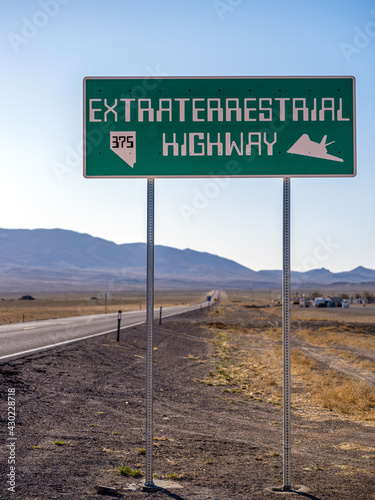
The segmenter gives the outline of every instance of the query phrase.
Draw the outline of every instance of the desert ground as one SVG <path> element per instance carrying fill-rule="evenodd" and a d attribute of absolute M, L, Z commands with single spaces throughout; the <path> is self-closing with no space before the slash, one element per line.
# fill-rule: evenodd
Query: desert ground
<path fill-rule="evenodd" d="M 16 404 L 15 451 L 15 495 L 7 490 L 9 450 L 5 444 L 1 449 L 1 498 L 43 499 L 64 498 L 85 500 L 115 497 L 127 499 L 160 498 L 215 500 L 297 497 L 316 499 L 372 499 L 375 491 L 375 391 L 375 307 L 352 306 L 348 309 L 292 308 L 292 492 L 278 492 L 283 483 L 281 307 L 270 307 L 267 295 L 256 297 L 254 293 L 222 291 L 220 303 L 210 309 L 169 318 L 154 327 L 154 481 L 163 481 L 164 489 L 152 493 L 141 490 L 145 472 L 145 362 L 146 334 L 144 325 L 124 330 L 118 343 L 111 334 L 2 364 L 0 368 L 1 393 L 4 403 L 11 389 Z M 1 417 L 2 443 L 8 440 L 7 415 L 3 410 Z M 195 292 L 189 299 L 170 297 L 170 302 L 202 300 L 206 297 Z M 116 301 L 115 310 L 122 304 Z"/>

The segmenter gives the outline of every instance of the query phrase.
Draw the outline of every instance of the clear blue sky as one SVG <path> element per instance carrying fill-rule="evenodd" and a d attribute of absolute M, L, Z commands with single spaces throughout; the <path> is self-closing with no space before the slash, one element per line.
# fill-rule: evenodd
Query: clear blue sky
<path fill-rule="evenodd" d="M 194 76 L 355 75 L 357 83 L 357 121 L 358 175 L 354 178 L 292 179 L 292 269 L 304 271 L 323 266 L 333 271 L 349 270 L 359 265 L 375 269 L 374 193 L 375 189 L 375 1 L 365 0 L 298 1 L 254 0 L 137 0 L 2 0 L 0 17 L 2 76 L 1 81 L 1 169 L 0 228 L 63 228 L 91 234 L 120 243 L 146 241 L 146 179 L 84 179 L 82 172 L 82 81 L 85 76 Z M 212 179 L 157 179 L 156 184 L 156 244 L 211 252 L 234 260 L 253 269 L 280 269 L 282 264 L 282 179 L 233 179 L 215 189 L 215 196 L 202 203 L 197 213 L 187 218 L 180 206 L 193 206 L 197 196 L 209 192 Z"/>

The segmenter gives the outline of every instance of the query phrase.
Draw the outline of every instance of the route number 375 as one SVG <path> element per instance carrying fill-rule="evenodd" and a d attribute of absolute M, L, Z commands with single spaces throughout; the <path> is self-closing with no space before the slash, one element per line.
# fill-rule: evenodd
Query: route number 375
<path fill-rule="evenodd" d="M 118 135 L 113 135 L 111 138 L 112 141 L 111 148 L 115 149 L 120 148 L 125 148 L 123 147 L 129 148 L 133 148 L 134 146 L 134 139 L 133 135 L 129 136 L 123 135 L 116 136 Z"/>

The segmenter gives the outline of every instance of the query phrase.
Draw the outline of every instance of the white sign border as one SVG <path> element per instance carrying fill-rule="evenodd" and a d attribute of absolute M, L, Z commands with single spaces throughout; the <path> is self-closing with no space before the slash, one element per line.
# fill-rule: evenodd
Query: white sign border
<path fill-rule="evenodd" d="M 352 79 L 353 87 L 353 173 L 344 175 L 330 174 L 312 174 L 308 175 L 304 174 L 297 175 L 293 174 L 287 175 L 193 175 L 142 175 L 138 176 L 134 175 L 120 175 L 116 176 L 108 175 L 93 176 L 86 173 L 86 138 L 85 134 L 86 130 L 86 80 L 145 80 L 156 79 L 160 78 L 156 76 L 89 76 L 83 79 L 83 174 L 86 179 L 140 179 L 153 178 L 164 179 L 205 178 L 257 178 L 261 179 L 270 178 L 354 178 L 357 174 L 356 119 L 356 79 L 353 75 L 315 76 L 283 76 L 161 76 L 160 79 L 165 80 L 200 80 L 239 79 L 245 79 L 249 80 L 266 79 L 272 80 L 281 79 L 297 79 L 301 80 L 308 79 L 326 79 L 330 80 L 339 79 Z"/>

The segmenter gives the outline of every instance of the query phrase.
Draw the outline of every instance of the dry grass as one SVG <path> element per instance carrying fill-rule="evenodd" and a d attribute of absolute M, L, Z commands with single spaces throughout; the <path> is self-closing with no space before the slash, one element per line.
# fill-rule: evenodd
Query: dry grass
<path fill-rule="evenodd" d="M 281 362 L 277 347 L 265 353 L 261 353 L 256 350 L 249 351 L 238 348 L 238 337 L 233 343 L 233 336 L 237 336 L 247 330 L 242 328 L 236 330 L 231 328 L 231 330 L 226 332 L 218 331 L 213 341 L 216 348 L 214 356 L 217 358 L 216 372 L 211 371 L 206 378 L 202 381 L 208 385 L 224 386 L 224 392 L 228 392 L 234 394 L 241 394 L 247 397 L 276 404 L 281 404 L 282 399 L 281 382 L 282 384 Z"/>
<path fill-rule="evenodd" d="M 355 355 L 348 352 L 343 351 L 339 349 L 329 349 L 327 352 L 331 355 L 344 359 L 350 362 L 350 366 L 367 371 L 371 373 L 375 374 L 375 363 L 368 359 L 362 359 Z"/>
<path fill-rule="evenodd" d="M 336 464 L 333 466 L 339 469 L 340 469 L 342 474 L 345 475 L 350 476 L 355 475 L 359 473 L 364 474 L 373 475 L 373 469 L 369 469 L 359 468 L 358 467 L 340 464 Z"/>
<path fill-rule="evenodd" d="M 259 328 L 247 329 L 242 326 L 224 325 L 221 319 L 207 326 L 214 334 L 213 342 L 215 346 L 216 370 L 210 372 L 202 382 L 208 385 L 223 386 L 223 392 L 241 395 L 275 404 L 282 404 L 282 365 L 281 330 L 276 328 Z M 319 407 L 324 411 L 331 411 L 332 415 L 342 415 L 358 420 L 375 421 L 375 393 L 372 386 L 365 382 L 360 382 L 352 377 L 339 374 L 336 370 L 327 368 L 297 349 L 292 349 L 292 381 L 293 387 L 292 402 L 295 410 L 308 409 L 308 414 L 322 417 Z M 321 338 L 317 338 L 316 333 L 306 329 L 302 335 L 305 340 L 323 347 L 328 347 L 337 342 L 337 332 L 321 334 Z M 373 368 L 373 362 L 360 360 L 356 357 L 338 350 L 333 353 L 326 349 L 325 354 L 351 358 L 359 368 Z M 347 332 L 347 337 L 341 335 L 340 340 L 343 345 L 350 343 L 352 334 Z"/>
<path fill-rule="evenodd" d="M 363 417 L 367 420 L 374 420 L 375 414 L 375 395 L 371 386 L 367 383 L 363 381 L 355 381 L 342 377 L 336 381 L 331 379 L 328 384 L 325 382 L 323 387 L 319 387 L 319 390 L 316 394 L 317 399 L 321 401 L 322 405 L 326 408 L 333 409 L 343 414 L 357 415 Z"/>
<path fill-rule="evenodd" d="M 280 295 L 280 290 L 229 290 L 225 295 L 225 302 L 232 303 L 253 305 L 260 306 L 267 306 L 271 304 L 273 300 L 277 299 Z M 223 301 L 224 297 L 221 294 L 221 300 Z"/>
<path fill-rule="evenodd" d="M 303 329 L 295 331 L 298 336 L 312 345 L 322 347 L 343 346 L 341 347 L 354 346 L 364 349 L 374 349 L 375 345 L 375 340 L 373 336 L 362 334 L 360 328 L 355 329 L 359 333 L 353 333 L 353 328 L 349 328 L 346 324 L 339 328 L 331 326 L 318 329 L 320 330 Z"/>
<path fill-rule="evenodd" d="M 281 332 L 278 328 L 246 329 L 240 326 L 224 328 L 218 323 L 230 315 L 228 311 L 211 328 L 216 334 L 216 356 L 218 360 L 216 371 L 210 373 L 204 382 L 216 385 L 222 385 L 225 391 L 242 394 L 273 402 L 282 402 L 282 351 L 280 346 Z M 343 375 L 334 369 L 320 363 L 298 349 L 292 349 L 292 361 L 293 407 L 317 418 L 327 418 L 328 414 L 342 416 L 356 420 L 375 421 L 375 389 L 367 382 L 358 380 L 349 375 Z M 322 356 L 327 356 L 327 360 L 335 360 L 336 366 L 372 374 L 375 370 L 375 364 L 369 359 L 363 359 L 354 349 L 370 352 L 374 351 L 374 336 L 364 332 L 361 323 L 375 323 L 375 305 L 353 305 L 348 309 L 292 308 L 292 320 L 324 321 L 325 325 L 318 330 L 302 329 L 295 333 L 309 345 L 321 348 Z M 246 306 L 254 319 L 259 316 L 258 311 L 251 307 L 270 304 L 271 292 L 258 293 L 238 291 L 228 293 L 228 304 Z M 281 317 L 282 313 L 280 306 L 258 310 L 262 312 L 265 320 L 269 314 Z M 339 326 L 331 324 L 332 321 L 341 322 Z"/>
<path fill-rule="evenodd" d="M 319 321 L 332 322 L 330 321 L 344 322 L 375 323 L 375 304 L 367 305 L 367 308 L 362 308 L 363 306 L 352 305 L 349 309 L 335 308 L 315 308 L 317 307 L 302 308 L 298 306 L 291 306 L 291 319 L 294 321 Z M 273 303 L 272 314 L 282 317 L 282 307 L 276 307 Z"/>
<path fill-rule="evenodd" d="M 291 307 L 291 316 L 292 320 L 310 321 L 314 320 L 323 321 L 353 322 L 364 323 L 375 323 L 375 304 L 369 304 L 365 307 L 355 304 L 346 309 L 338 308 L 319 308 L 313 307 L 309 308 Z"/>
<path fill-rule="evenodd" d="M 291 315 L 293 320 L 304 320 L 335 321 L 346 322 L 375 323 L 375 304 L 368 304 L 364 307 L 359 304 L 351 304 L 348 309 L 336 308 L 318 308 L 314 307 L 304 308 L 297 306 L 291 306 Z M 278 300 L 281 302 L 281 289 L 274 289 L 272 290 L 228 290 L 225 294 L 221 291 L 221 299 L 222 303 L 231 303 L 241 305 L 272 306 L 271 313 L 282 317 L 282 312 L 281 307 L 277 307 Z M 328 292 L 324 292 L 324 295 L 338 296 L 341 292 L 331 290 Z M 309 290 L 305 292 L 309 295 Z M 355 291 L 347 293 L 352 294 Z"/>
<path fill-rule="evenodd" d="M 121 294 L 108 294 L 106 302 L 104 293 L 81 293 L 67 295 L 35 294 L 36 300 L 32 301 L 18 300 L 22 294 L 16 295 L 3 296 L 0 301 L 0 324 L 19 323 L 19 322 L 97 314 L 114 313 L 120 310 L 124 311 L 146 309 L 146 297 L 144 292 L 125 292 Z M 176 305 L 197 303 L 206 299 L 206 293 L 201 291 L 174 292 L 170 291 L 155 292 L 155 308 L 172 306 Z"/>
<path fill-rule="evenodd" d="M 355 443 L 347 442 L 345 443 L 341 443 L 339 446 L 338 444 L 338 448 L 345 450 L 352 450 L 368 452 L 375 452 L 375 448 Z"/>
<path fill-rule="evenodd" d="M 375 393 L 373 387 L 364 381 L 360 381 L 340 375 L 334 370 L 322 370 L 318 363 L 297 349 L 292 349 L 292 375 L 296 376 L 300 379 L 307 390 L 309 396 L 311 395 L 322 407 L 344 415 L 349 415 L 370 421 L 375 419 Z"/>

